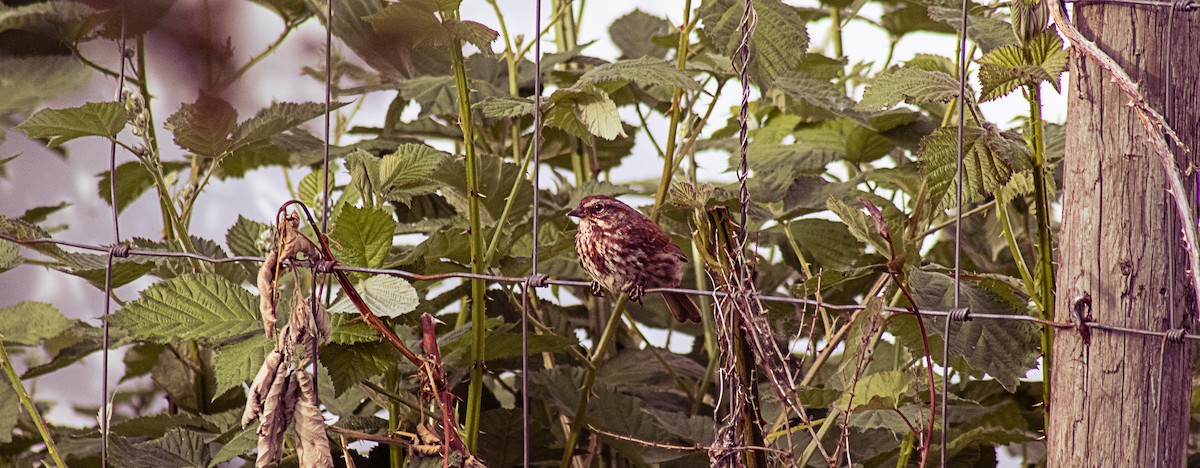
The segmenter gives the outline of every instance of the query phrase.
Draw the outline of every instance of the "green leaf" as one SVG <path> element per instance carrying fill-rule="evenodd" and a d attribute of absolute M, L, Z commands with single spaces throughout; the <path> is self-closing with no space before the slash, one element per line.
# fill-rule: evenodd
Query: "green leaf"
<path fill-rule="evenodd" d="M 320 363 L 326 370 L 335 388 L 335 397 L 342 394 L 349 388 L 363 381 L 382 374 L 387 371 L 396 368 L 399 361 L 403 360 L 398 351 L 389 344 L 378 341 L 352 345 L 344 345 L 332 344 L 321 347 L 318 358 Z"/>
<path fill-rule="evenodd" d="M 625 58 L 638 58 L 646 56 L 660 59 L 666 57 L 669 51 L 667 48 L 656 45 L 652 42 L 653 38 L 671 34 L 673 30 L 669 21 L 649 14 L 635 8 L 635 10 L 613 21 L 608 30 L 610 38 Z"/>
<path fill-rule="evenodd" d="M 775 87 L 793 98 L 802 100 L 809 105 L 865 123 L 865 119 L 854 110 L 855 102 L 847 96 L 844 90 L 840 89 L 828 80 L 818 79 L 800 72 L 779 77 L 774 84 Z"/>
<path fill-rule="evenodd" d="M 75 320 L 67 319 L 52 305 L 40 302 L 25 301 L 18 304 L 0 309 L 0 337 L 6 345 L 16 344 L 32 346 L 39 345 L 43 340 L 52 338 L 64 332 L 74 324 Z"/>
<path fill-rule="evenodd" d="M 185 429 L 176 428 L 167 432 L 162 438 L 140 443 L 134 443 L 123 437 L 114 438 L 110 444 L 110 455 L 121 462 L 122 466 L 130 468 L 205 468 L 210 458 L 206 437 L 200 433 Z"/>
<path fill-rule="evenodd" d="M 431 179 L 433 173 L 449 155 L 424 144 L 404 144 L 399 146 L 395 152 L 385 155 L 379 162 L 377 191 L 385 200 L 408 203 L 413 196 L 431 193 L 442 186 Z"/>
<path fill-rule="evenodd" d="M 231 253 L 236 256 L 263 256 L 267 251 L 259 247 L 259 241 L 263 238 L 263 234 L 272 230 L 269 224 L 251 220 L 239 214 L 237 221 L 226 232 L 226 243 Z"/>
<path fill-rule="evenodd" d="M 56 205 L 42 206 L 33 208 L 26 210 L 19 219 L 28 223 L 35 224 L 43 222 L 47 219 L 48 216 L 65 208 L 71 206 L 71 204 L 64 201 Z"/>
<path fill-rule="evenodd" d="M 897 408 L 902 398 L 909 392 L 913 379 L 913 375 L 904 371 L 885 371 L 864 376 L 857 382 L 852 391 L 849 387 L 833 405 L 838 408 L 853 410 L 864 407 L 881 408 Z M 846 383 L 848 388 L 850 383 Z"/>
<path fill-rule="evenodd" d="M 556 90 L 550 97 L 551 107 L 547 114 L 546 123 L 569 132 L 580 138 L 587 138 L 588 133 L 611 141 L 619 136 L 626 136 L 615 104 L 607 93 L 591 84 L 581 83 L 573 87 Z M 582 126 L 572 125 L 568 117 L 574 117 L 575 121 Z M 586 129 L 587 134 L 577 134 L 580 128 Z"/>
<path fill-rule="evenodd" d="M 827 165 L 845 155 L 840 150 L 815 146 L 799 140 L 794 144 L 754 144 L 747 149 L 747 163 L 754 174 L 747 182 L 756 202 L 770 202 L 782 200 L 799 177 L 807 175 L 818 175 L 824 172 Z M 730 167 L 737 167 L 738 155 L 730 155 Z"/>
<path fill-rule="evenodd" d="M 882 73 L 876 77 L 872 85 L 865 89 L 862 100 L 857 105 L 857 109 L 873 111 L 888 108 L 902 101 L 915 105 L 936 102 L 947 102 L 960 96 L 960 89 L 958 81 L 948 74 L 942 72 L 906 67 L 889 73 Z"/>
<path fill-rule="evenodd" d="M 1047 31 L 1033 38 L 1026 46 L 1010 45 L 997 48 L 986 54 L 978 60 L 981 65 L 979 76 L 982 90 L 981 101 L 1001 98 L 1020 86 L 1029 85 L 1036 85 L 1042 82 L 1048 82 L 1058 91 L 1061 74 L 1066 70 L 1068 55 L 1059 36 L 1055 32 Z"/>
<path fill-rule="evenodd" d="M 106 272 L 108 265 L 108 254 L 94 254 L 76 253 L 69 256 L 65 261 L 69 266 L 55 268 L 59 270 L 84 279 L 99 289 L 104 288 Z M 156 267 L 152 259 L 144 257 L 131 257 L 129 258 L 113 258 L 111 278 L 111 286 L 115 288 L 122 286 L 145 275 Z"/>
<path fill-rule="evenodd" d="M 91 74 L 91 70 L 72 56 L 0 57 L 0 115 L 15 113 L 27 114 L 43 102 L 61 94 L 77 89 L 85 83 Z M 53 2 L 62 8 L 65 3 Z M 65 5 L 81 5 L 72 2 Z M 46 5 L 50 2 L 35 4 Z"/>
<path fill-rule="evenodd" d="M 122 212 L 138 199 L 148 190 L 154 186 L 153 176 L 140 161 L 130 161 L 119 165 L 116 169 L 117 193 L 117 202 L 118 212 Z M 97 188 L 97 194 L 111 206 L 112 205 L 110 185 L 111 179 L 109 170 L 98 174 L 100 178 Z M 189 163 L 178 161 L 166 161 L 160 163 L 165 176 L 170 177 L 189 167 Z"/>
<path fill-rule="evenodd" d="M 97 10 L 84 4 L 66 1 L 47 1 L 0 9 L 0 31 L 5 31 L 17 29 L 51 31 L 59 29 L 64 33 L 76 22 L 96 16 Z"/>
<path fill-rule="evenodd" d="M 993 377 L 1012 393 L 1028 370 L 1034 367 L 1040 354 L 1038 326 L 1028 322 L 987 320 L 976 320 L 951 326 L 950 353 L 952 357 L 961 357 L 973 369 L 985 372 Z M 1028 297 L 1017 288 L 996 278 L 988 277 L 980 281 L 962 281 L 961 286 L 961 304 L 973 312 L 1009 315 L 1027 315 Z M 912 269 L 909 275 L 908 285 L 920 309 L 947 310 L 953 306 L 953 278 L 943 273 Z M 922 352 L 921 340 L 911 316 L 894 317 L 892 322 L 899 325 L 906 346 L 918 353 Z M 930 347 L 940 347 L 944 323 L 941 318 L 924 317 L 926 328 L 931 331 Z M 935 360 L 941 361 L 941 353 L 934 353 Z"/>
<path fill-rule="evenodd" d="M 485 117 L 494 119 L 505 118 L 513 118 L 533 115 L 534 111 L 534 104 L 532 99 L 500 96 L 501 97 L 488 97 L 475 104 L 474 107 L 482 112 Z"/>
<path fill-rule="evenodd" d="M 19 254 L 19 248 L 18 244 L 5 240 L 0 239 L 0 273 L 13 269 L 23 263 L 23 259 Z"/>
<path fill-rule="evenodd" d="M 178 339 L 197 339 L 218 340 L 256 331 L 262 328 L 257 313 L 257 299 L 246 290 L 224 278 L 213 274 L 188 274 L 155 284 L 146 289 L 138 299 L 126 304 L 123 309 L 109 316 L 110 323 L 128 332 L 133 338 L 162 343 L 168 343 Z"/>
<path fill-rule="evenodd" d="M 87 136 L 115 136 L 125 125 L 129 117 L 122 103 L 114 102 L 87 103 L 80 107 L 57 109 L 43 109 L 15 127 L 22 130 L 31 138 L 49 138 L 48 146 L 54 147 L 76 138 Z"/>
<path fill-rule="evenodd" d="M 491 44 L 500 36 L 498 32 L 480 23 L 473 21 L 458 21 L 452 20 L 443 22 L 442 26 L 454 37 L 462 41 L 470 44 L 474 46 L 486 55 L 494 55 Z"/>
<path fill-rule="evenodd" d="M 860 209 L 852 208 L 842 201 L 831 196 L 827 201 L 827 208 L 839 217 L 856 239 L 871 246 L 878 254 L 885 255 L 889 252 L 888 244 L 879 234 L 869 216 Z"/>
<path fill-rule="evenodd" d="M 251 452 L 257 446 L 258 438 L 257 433 L 258 425 L 252 425 L 241 431 L 222 447 L 213 457 L 208 466 L 210 468 L 215 468 L 221 463 Z"/>
<path fill-rule="evenodd" d="M 849 231 L 845 224 L 822 219 L 806 218 L 789 222 L 785 228 L 792 232 L 801 250 L 810 262 L 815 262 L 822 268 L 843 271 L 852 267 L 863 252 L 862 246 Z"/>
<path fill-rule="evenodd" d="M 166 119 L 163 126 L 173 134 L 174 142 L 182 148 L 202 156 L 215 157 L 223 154 L 232 147 L 231 135 L 237 128 L 237 111 L 227 102 L 218 96 L 212 95 L 202 90 L 194 103 L 184 103 L 177 112 Z"/>
<path fill-rule="evenodd" d="M 335 242 L 334 253 L 338 261 L 344 264 L 372 268 L 378 268 L 382 266 L 392 245 L 392 238 L 397 224 L 390 213 L 380 208 L 361 208 L 346 206 L 335 221 L 330 237 Z"/>
<path fill-rule="evenodd" d="M 986 128 L 968 126 L 963 129 L 963 182 L 964 204 L 984 199 L 1006 185 L 1014 172 L 1026 171 L 1032 166 L 1028 148 L 1019 137 L 1001 131 L 990 125 Z M 955 204 L 955 192 L 952 188 L 956 182 L 958 137 L 956 128 L 943 127 L 938 129 L 923 141 L 921 150 L 918 155 L 922 163 L 922 170 L 929 184 L 929 195 L 935 210 Z"/>
<path fill-rule="evenodd" d="M 20 416 L 22 411 L 18 396 L 6 377 L 0 380 L 3 385 L 0 385 L 0 443 L 7 444 L 11 442 Z"/>
<path fill-rule="evenodd" d="M 984 15 L 989 10 L 976 8 L 970 12 L 968 20 L 967 36 L 978 44 L 985 53 L 1002 46 L 1016 43 L 1017 39 L 1012 30 L 1010 24 L 1003 20 Z M 938 6 L 929 6 L 928 11 L 929 18 L 948 25 L 957 31 L 961 31 L 961 8 L 956 4 L 953 8 Z"/>
<path fill-rule="evenodd" d="M 285 102 L 273 104 L 269 107 L 262 110 L 252 118 L 241 123 L 234 132 L 232 136 L 232 147 L 239 147 L 270 138 L 325 113 L 325 107 L 323 103 L 294 103 Z M 330 108 L 330 112 L 346 105 L 347 103 L 333 102 Z"/>
<path fill-rule="evenodd" d="M 368 325 L 360 320 L 356 320 L 358 315 L 338 314 L 330 315 L 332 330 L 330 338 L 330 342 L 335 344 L 346 345 L 377 341 L 379 340 L 379 334 Z"/>
<path fill-rule="evenodd" d="M 1029 50 L 1032 63 L 1037 65 L 1051 77 L 1049 81 L 1057 92 L 1059 89 L 1059 82 L 1062 74 L 1067 70 L 1069 57 L 1069 53 L 1064 47 L 1061 37 L 1055 31 L 1045 31 L 1033 39 L 1027 46 Z"/>
<path fill-rule="evenodd" d="M 757 24 L 753 31 L 749 45 L 751 55 L 748 70 L 753 82 L 764 89 L 769 86 L 779 77 L 786 76 L 796 71 L 808 50 L 809 40 L 804 19 L 795 8 L 778 1 L 766 0 L 753 0 L 753 6 L 758 16 Z M 698 11 L 704 26 L 701 32 L 712 40 L 718 52 L 732 58 L 741 41 L 741 22 L 745 9 L 744 1 L 736 0 L 716 0 L 703 3 Z"/>
<path fill-rule="evenodd" d="M 661 59 L 646 57 L 627 59 L 599 66 L 587 72 L 579 79 L 579 83 L 592 84 L 615 81 L 628 81 L 643 86 L 662 86 L 676 88 L 686 91 L 697 91 L 701 89 L 701 85 L 677 67 Z"/>
<path fill-rule="evenodd" d="M 0 232 L 14 238 L 22 240 L 45 239 L 51 238 L 45 230 L 38 226 L 18 219 L 0 215 Z M 37 251 L 53 258 L 61 260 L 69 256 L 60 248 L 54 244 L 43 243 L 41 244 L 26 244 L 27 247 Z"/>
<path fill-rule="evenodd" d="M 359 294 L 375 315 L 382 317 L 399 317 L 414 310 L 419 303 L 419 299 L 415 290 L 406 280 L 392 276 L 375 275 L 368 278 L 357 285 Z M 327 312 L 355 314 L 359 313 L 349 298 L 343 296 L 329 308 Z"/>
<path fill-rule="evenodd" d="M 214 367 L 216 386 L 212 394 L 220 395 L 226 390 L 255 377 L 266 357 L 274 348 L 274 341 L 260 334 L 256 334 L 247 339 L 217 348 Z"/>

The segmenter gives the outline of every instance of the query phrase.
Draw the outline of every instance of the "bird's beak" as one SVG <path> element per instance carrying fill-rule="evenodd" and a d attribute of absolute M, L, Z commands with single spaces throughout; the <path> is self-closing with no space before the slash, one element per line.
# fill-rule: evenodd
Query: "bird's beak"
<path fill-rule="evenodd" d="M 582 209 L 577 207 L 569 212 L 567 216 L 574 217 L 578 217 L 576 218 L 582 217 L 583 213 Z"/>

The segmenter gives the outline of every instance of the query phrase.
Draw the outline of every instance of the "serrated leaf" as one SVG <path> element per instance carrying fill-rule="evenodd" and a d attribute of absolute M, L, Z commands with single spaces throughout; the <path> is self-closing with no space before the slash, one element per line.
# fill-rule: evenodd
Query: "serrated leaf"
<path fill-rule="evenodd" d="M 15 127 L 25 132 L 31 138 L 49 138 L 48 146 L 54 147 L 76 138 L 88 136 L 114 136 L 124 127 L 128 119 L 127 112 L 122 103 L 112 102 L 91 102 L 80 107 L 56 109 L 42 109 Z"/>
<path fill-rule="evenodd" d="M 990 125 L 986 128 L 966 126 L 963 131 L 963 183 L 964 203 L 974 202 L 989 196 L 1007 184 L 1013 172 L 1028 170 L 1031 166 L 1028 147 L 1018 137 L 1006 134 Z M 943 127 L 936 130 L 922 142 L 922 147 L 918 155 L 922 163 L 922 170 L 929 184 L 929 195 L 935 210 L 954 205 L 956 193 L 952 188 L 956 182 L 958 145 L 956 128 Z"/>
<path fill-rule="evenodd" d="M 774 84 L 775 87 L 793 98 L 800 99 L 812 106 L 865 123 L 865 119 L 854 111 L 855 102 L 840 89 L 828 80 L 817 79 L 803 73 L 799 72 L 779 77 Z"/>
<path fill-rule="evenodd" d="M 833 406 L 845 410 L 852 410 L 870 405 L 894 408 L 898 407 L 901 398 L 909 392 L 909 388 L 913 381 L 913 375 L 904 371 L 885 371 L 861 377 L 853 389 L 853 396 L 849 387 Z"/>
<path fill-rule="evenodd" d="M 206 438 L 198 432 L 184 429 L 171 429 L 162 438 L 139 443 L 134 443 L 122 437 L 114 438 L 110 445 L 111 456 L 120 461 L 122 466 L 130 468 L 205 468 L 209 460 L 209 453 Z"/>
<path fill-rule="evenodd" d="M 330 238 L 335 244 L 334 253 L 338 261 L 344 264 L 372 268 L 381 267 L 391 247 L 396 224 L 391 214 L 381 208 L 362 208 L 346 206 L 336 219 Z"/>
<path fill-rule="evenodd" d="M 356 286 L 359 294 L 375 315 L 382 317 L 398 317 L 410 312 L 415 309 L 419 302 L 418 296 L 414 288 L 405 280 L 391 276 L 376 275 L 368 278 Z M 358 314 L 358 310 L 347 297 L 342 297 L 329 308 L 327 312 L 336 313 Z"/>
<path fill-rule="evenodd" d="M 214 366 L 216 386 L 212 394 L 221 395 L 225 390 L 239 385 L 255 376 L 268 354 L 274 349 L 274 341 L 260 334 L 255 334 L 244 340 L 217 348 Z"/>
<path fill-rule="evenodd" d="M 226 232 L 226 243 L 231 253 L 236 256 L 263 256 L 266 252 L 259 246 L 259 242 L 263 237 L 263 233 L 272 230 L 269 224 L 251 220 L 239 214 L 238 219 Z"/>
<path fill-rule="evenodd" d="M 379 337 L 378 333 L 367 324 L 359 320 L 354 320 L 358 317 L 345 314 L 334 314 L 330 316 L 332 328 L 330 338 L 330 342 L 334 344 L 347 345 L 377 341 Z"/>
<path fill-rule="evenodd" d="M 23 263 L 23 259 L 19 254 L 19 246 L 12 242 L 0 239 L 0 273 L 5 272 L 17 267 Z"/>
<path fill-rule="evenodd" d="M 1017 43 L 1017 38 L 1013 33 L 1010 25 L 1005 21 L 988 16 L 984 16 L 972 11 L 968 19 L 967 36 L 978 44 L 985 53 L 1002 46 Z M 928 6 L 928 16 L 935 21 L 951 26 L 955 30 L 962 31 L 961 14 L 961 8 L 957 5 L 952 8 L 939 6 Z"/>
<path fill-rule="evenodd" d="M 431 193 L 441 186 L 430 178 L 433 173 L 449 155 L 424 144 L 404 144 L 399 146 L 395 152 L 385 155 L 379 162 L 377 191 L 385 200 L 408 203 L 413 196 Z"/>
<path fill-rule="evenodd" d="M 752 144 L 747 151 L 747 162 L 754 175 L 748 179 L 749 188 L 755 200 L 759 202 L 772 202 L 782 200 L 800 177 L 818 175 L 825 171 L 825 166 L 844 155 L 840 150 L 820 147 L 803 142 L 792 144 Z M 737 167 L 737 155 L 730 155 L 731 167 Z"/>
<path fill-rule="evenodd" d="M 391 344 L 374 342 L 352 345 L 341 345 L 333 344 L 322 347 L 318 357 L 320 363 L 326 369 L 335 388 L 335 397 L 342 394 L 349 388 L 364 380 L 380 375 L 387 371 L 396 367 L 397 363 L 403 359 Z"/>
<path fill-rule="evenodd" d="M 15 113 L 26 114 L 47 100 L 78 88 L 83 85 L 91 74 L 91 70 L 72 56 L 0 57 L 0 115 Z M 64 3 L 48 2 L 34 5 L 47 5 L 51 3 L 59 3 L 58 7 L 63 7 Z M 64 5 L 83 5 L 71 2 Z M 23 8 L 35 6 L 29 5 Z"/>
<path fill-rule="evenodd" d="M 11 442 L 14 434 L 14 430 L 17 424 L 22 411 L 18 396 L 9 383 L 7 377 L 3 381 L 4 385 L 0 385 L 0 443 L 7 444 Z"/>
<path fill-rule="evenodd" d="M 857 105 L 857 109 L 873 111 L 888 108 L 902 101 L 915 105 L 936 102 L 947 102 L 960 96 L 959 82 L 946 73 L 906 67 L 893 72 L 877 75 L 872 85 L 865 89 L 862 100 Z"/>
<path fill-rule="evenodd" d="M 499 36 L 498 32 L 480 23 L 473 21 L 456 21 L 452 20 L 443 22 L 442 26 L 454 37 L 462 41 L 472 45 L 488 56 L 494 54 L 490 44 L 495 41 Z"/>
<path fill-rule="evenodd" d="M 842 271 L 850 268 L 863 253 L 862 246 L 849 231 L 845 224 L 822 219 L 806 218 L 789 222 L 784 228 L 792 231 L 797 243 L 809 261 L 814 261 L 820 266 L 826 269 Z"/>
<path fill-rule="evenodd" d="M 624 58 L 638 58 L 646 56 L 657 58 L 664 58 L 668 53 L 668 49 L 654 44 L 651 40 L 655 37 L 668 35 L 672 33 L 672 28 L 669 21 L 649 14 L 635 8 L 633 11 L 613 21 L 608 30 L 610 37 Z"/>
<path fill-rule="evenodd" d="M 65 262 L 69 265 L 55 268 L 59 270 L 84 279 L 94 286 L 100 289 L 104 288 L 106 272 L 108 265 L 108 254 L 94 254 L 76 253 L 69 256 Z M 111 279 L 111 287 L 119 287 L 139 278 L 152 271 L 155 267 L 153 260 L 145 257 L 117 258 L 113 257 Z"/>
<path fill-rule="evenodd" d="M 239 147 L 270 138 L 325 113 L 325 107 L 323 103 L 296 103 L 284 102 L 273 104 L 269 107 L 261 110 L 253 117 L 241 123 L 232 135 L 232 147 Z M 330 112 L 348 104 L 334 101 L 330 107 Z"/>
<path fill-rule="evenodd" d="M 981 320 L 951 325 L 950 353 L 952 358 L 961 357 L 972 368 L 984 372 L 993 377 L 1012 393 L 1028 370 L 1035 366 L 1040 355 L 1038 327 L 1030 322 Z M 994 279 L 985 279 L 981 281 L 962 281 L 961 286 L 961 304 L 973 312 L 1010 315 L 1023 315 L 1027 313 L 1028 297 L 1021 291 L 1005 282 Z M 953 306 L 953 279 L 944 273 L 913 269 L 909 275 L 908 285 L 920 309 L 945 310 Z M 916 352 L 922 348 L 921 340 L 910 317 L 894 317 L 893 323 L 902 327 L 905 344 Z M 930 332 L 930 347 L 941 347 L 944 323 L 941 318 L 925 317 L 925 325 Z M 941 361 L 941 353 L 934 353 L 934 360 Z"/>
<path fill-rule="evenodd" d="M 241 455 L 249 453 L 257 446 L 258 438 L 257 433 L 258 427 L 254 424 L 241 431 L 222 447 L 213 457 L 208 466 L 212 468 L 223 462 L 230 460 Z"/>
<path fill-rule="evenodd" d="M 117 205 L 119 214 L 138 199 L 148 190 L 154 186 L 153 176 L 140 161 L 130 161 L 116 166 L 116 179 Z M 98 174 L 97 195 L 111 206 L 111 178 L 109 170 Z M 165 175 L 169 177 L 189 167 L 188 163 L 177 161 L 159 162 Z"/>
<path fill-rule="evenodd" d="M 650 57 L 620 60 L 612 63 L 601 65 L 587 72 L 579 79 L 579 83 L 592 84 L 614 81 L 628 81 L 643 86 L 663 86 L 677 88 L 686 91 L 696 91 L 701 89 L 700 84 L 678 68 L 664 60 Z"/>
<path fill-rule="evenodd" d="M 96 15 L 97 10 L 84 4 L 66 1 L 46 1 L 0 9 L 0 31 L 6 31 L 16 29 L 38 30 L 69 29 L 72 24 Z"/>
<path fill-rule="evenodd" d="M 33 224 L 44 222 L 48 216 L 72 205 L 64 201 L 56 205 L 42 206 L 37 207 L 26 210 L 20 217 L 22 221 Z"/>
<path fill-rule="evenodd" d="M 876 253 L 886 255 L 889 251 L 887 244 L 877 232 L 872 221 L 867 214 L 860 210 L 852 208 L 842 201 L 831 197 L 827 201 L 827 208 L 839 217 L 856 239 L 873 247 Z"/>
<path fill-rule="evenodd" d="M 42 340 L 54 337 L 69 329 L 76 321 L 68 319 L 52 305 L 40 302 L 25 301 L 18 304 L 0 309 L 0 337 L 6 345 L 18 344 L 32 346 L 40 344 Z"/>
<path fill-rule="evenodd" d="M 777 1 L 765 0 L 754 0 L 753 5 L 758 19 L 749 42 L 751 56 L 748 69 L 753 82 L 766 89 L 779 77 L 791 74 L 798 68 L 808 49 L 809 40 L 805 20 L 793 7 Z M 734 0 L 717 0 L 703 3 L 699 9 L 703 25 L 702 33 L 711 39 L 719 52 L 731 58 L 741 41 L 741 22 L 745 9 L 744 1 Z"/>
<path fill-rule="evenodd" d="M 0 215 L 0 232 L 17 239 L 23 240 L 44 239 L 51 237 L 45 230 L 38 226 L 18 219 Z M 26 247 L 30 248 L 53 258 L 61 260 L 69 257 L 64 251 L 55 244 L 42 243 L 40 244 L 27 244 Z"/>
<path fill-rule="evenodd" d="M 499 118 L 513 118 L 526 116 L 534 114 L 534 104 L 532 99 L 500 96 L 498 97 L 488 97 L 476 103 L 473 107 L 480 110 L 485 117 L 494 119 Z"/>
<path fill-rule="evenodd" d="M 110 323 L 128 332 L 133 338 L 167 344 L 178 339 L 197 339 L 218 340 L 256 331 L 261 328 L 257 313 L 257 299 L 248 291 L 224 278 L 213 274 L 188 274 L 155 284 L 146 289 L 138 299 L 126 304 L 123 309 L 109 316 Z"/>
<path fill-rule="evenodd" d="M 565 115 L 564 110 L 568 111 L 587 133 L 579 138 L 586 138 L 588 133 L 611 141 L 619 136 L 626 136 L 615 104 L 607 93 L 593 85 L 587 84 L 580 84 L 569 88 L 556 90 L 550 97 L 551 109 L 548 113 L 546 123 L 557 127 L 574 134 L 580 128 L 560 120 Z M 549 118 L 551 114 L 555 115 L 554 119 Z"/>
<path fill-rule="evenodd" d="M 211 95 L 202 90 L 194 103 L 184 103 L 177 112 L 166 119 L 163 126 L 173 134 L 174 142 L 182 148 L 202 156 L 215 157 L 224 153 L 232 146 L 231 135 L 237 128 L 237 113 L 231 105 L 219 96 Z"/>

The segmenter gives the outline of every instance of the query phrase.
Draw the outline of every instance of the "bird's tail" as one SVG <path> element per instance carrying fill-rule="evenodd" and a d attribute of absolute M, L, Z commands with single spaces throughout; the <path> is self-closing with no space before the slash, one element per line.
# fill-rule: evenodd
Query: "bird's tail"
<path fill-rule="evenodd" d="M 663 296 L 670 312 L 675 319 L 680 322 L 701 322 L 700 310 L 688 296 L 682 293 L 664 292 Z"/>

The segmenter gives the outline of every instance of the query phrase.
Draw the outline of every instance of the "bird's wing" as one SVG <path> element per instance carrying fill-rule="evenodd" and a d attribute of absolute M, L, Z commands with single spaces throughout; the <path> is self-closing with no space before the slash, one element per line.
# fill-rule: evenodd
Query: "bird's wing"
<path fill-rule="evenodd" d="M 629 231 L 630 229 L 631 238 L 644 240 L 648 249 L 655 251 L 664 251 L 674 253 L 680 260 L 687 261 L 687 257 L 679 246 L 656 224 L 648 218 L 644 218 L 639 222 L 630 223 Z"/>

